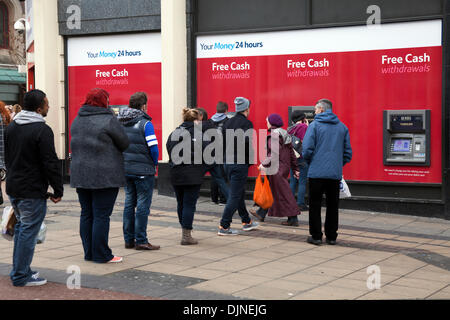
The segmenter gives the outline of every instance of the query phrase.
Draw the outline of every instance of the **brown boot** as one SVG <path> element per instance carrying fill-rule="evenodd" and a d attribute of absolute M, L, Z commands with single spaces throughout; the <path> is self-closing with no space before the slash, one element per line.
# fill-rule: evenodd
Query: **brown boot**
<path fill-rule="evenodd" d="M 191 234 L 191 231 L 193 230 L 185 229 L 183 227 L 182 232 L 182 236 L 181 245 L 194 245 L 198 244 L 198 241 L 193 238 Z"/>
<path fill-rule="evenodd" d="M 159 250 L 160 248 L 160 246 L 158 245 L 153 245 L 149 243 L 145 244 L 136 244 L 135 249 L 138 250 Z"/>

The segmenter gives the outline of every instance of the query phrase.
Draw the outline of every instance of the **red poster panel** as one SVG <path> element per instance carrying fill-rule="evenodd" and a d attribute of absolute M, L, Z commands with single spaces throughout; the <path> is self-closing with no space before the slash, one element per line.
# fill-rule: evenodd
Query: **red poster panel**
<path fill-rule="evenodd" d="M 132 35 L 122 35 L 91 37 L 69 39 L 69 62 L 68 71 L 69 129 L 85 99 L 86 95 L 90 89 L 99 87 L 106 90 L 110 95 L 110 105 L 128 105 L 130 96 L 136 92 L 141 91 L 146 92 L 148 96 L 148 105 L 147 112 L 152 117 L 159 146 L 162 146 L 161 82 L 160 34 L 134 34 Z M 162 151 L 159 158 L 162 159 Z"/>
<path fill-rule="evenodd" d="M 374 31 L 365 44 L 363 40 L 356 41 L 365 27 L 333 28 L 314 33 L 314 37 L 301 35 L 307 31 L 288 32 L 288 36 L 275 33 L 212 37 L 199 37 L 197 49 L 200 53 L 197 60 L 198 105 L 207 109 L 208 113 L 214 113 L 217 100 L 229 103 L 230 111 L 234 111 L 233 99 L 237 96 L 245 96 L 253 102 L 249 118 L 257 130 L 266 128 L 266 117 L 272 113 L 279 113 L 287 126 L 289 106 L 312 106 L 321 98 L 329 98 L 333 103 L 333 111 L 349 129 L 353 153 L 353 161 L 344 167 L 345 180 L 406 182 L 415 183 L 442 183 L 441 159 L 442 151 L 441 103 L 442 95 L 442 51 L 440 35 L 440 21 L 426 25 L 420 23 L 394 24 L 378 33 Z M 410 110 L 425 109 L 431 110 L 431 167 L 406 166 L 383 166 L 383 110 Z M 343 40 L 337 45 L 339 52 L 333 50 L 335 42 L 330 44 L 330 37 Z M 284 51 L 282 44 L 289 41 L 298 42 L 297 47 L 291 43 Z M 244 47 L 242 56 L 235 50 Z M 302 38 L 308 38 L 310 42 L 301 42 Z M 213 44 L 209 49 L 205 49 L 208 43 Z M 251 174 L 257 175 L 254 167 Z M 394 42 L 401 37 L 401 43 Z M 430 37 L 430 32 L 438 34 Z M 404 34 L 410 34 L 406 40 Z M 384 42 L 383 37 L 389 38 Z M 329 45 L 323 47 L 324 42 Z"/>

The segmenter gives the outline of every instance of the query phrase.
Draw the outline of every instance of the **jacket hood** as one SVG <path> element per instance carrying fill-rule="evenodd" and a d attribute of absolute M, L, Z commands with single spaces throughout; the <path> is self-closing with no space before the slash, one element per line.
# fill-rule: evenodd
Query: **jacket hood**
<path fill-rule="evenodd" d="M 194 127 L 195 123 L 192 121 L 185 121 L 187 122 L 183 122 L 180 126 L 181 127 L 187 128 Z"/>
<path fill-rule="evenodd" d="M 19 125 L 24 125 L 32 123 L 45 122 L 45 121 L 42 115 L 38 113 L 31 111 L 23 110 L 15 116 L 14 121 Z"/>
<path fill-rule="evenodd" d="M 85 116 L 89 116 L 102 114 L 106 114 L 113 115 L 113 113 L 110 109 L 106 109 L 101 107 L 88 105 L 83 105 L 80 109 L 78 113 L 78 115 L 82 117 Z"/>
<path fill-rule="evenodd" d="M 319 121 L 317 122 L 336 124 L 340 122 L 340 121 L 336 115 L 329 110 L 326 111 L 316 115 L 314 119 L 314 121 Z"/>
<path fill-rule="evenodd" d="M 150 121 L 153 119 L 144 112 L 140 110 L 127 107 L 125 108 L 120 109 L 118 116 L 118 120 L 124 125 L 130 125 L 134 124 L 140 120 L 141 118 L 145 118 L 149 120 Z"/>
<path fill-rule="evenodd" d="M 211 118 L 212 121 L 217 122 L 223 121 L 223 120 L 227 118 L 227 115 L 224 113 L 218 113 L 214 114 Z"/>
<path fill-rule="evenodd" d="M 271 130 L 272 133 L 276 132 L 277 133 L 281 136 L 283 140 L 283 144 L 288 144 L 292 143 L 292 139 L 290 135 L 289 135 L 287 131 L 281 128 L 276 128 Z"/>

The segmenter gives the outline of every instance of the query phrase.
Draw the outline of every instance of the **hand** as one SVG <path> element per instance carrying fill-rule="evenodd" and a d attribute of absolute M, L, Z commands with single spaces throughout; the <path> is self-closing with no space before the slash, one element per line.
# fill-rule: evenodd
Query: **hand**
<path fill-rule="evenodd" d="M 265 170 L 264 166 L 261 164 L 258 168 L 258 170 L 264 172 Z"/>
<path fill-rule="evenodd" d="M 295 171 L 293 172 L 295 179 L 299 179 L 300 175 L 300 172 L 299 171 Z"/>
<path fill-rule="evenodd" d="M 50 197 L 50 200 L 56 204 L 56 203 L 60 202 L 62 198 L 60 197 L 58 198 Z"/>

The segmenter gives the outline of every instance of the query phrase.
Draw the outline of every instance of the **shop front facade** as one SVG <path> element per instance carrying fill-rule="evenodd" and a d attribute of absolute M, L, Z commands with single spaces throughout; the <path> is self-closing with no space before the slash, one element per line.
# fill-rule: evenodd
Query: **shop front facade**
<path fill-rule="evenodd" d="M 149 94 L 149 114 L 153 117 L 161 153 L 157 188 L 164 194 L 170 193 L 168 157 L 164 147 L 169 133 L 181 123 L 181 109 L 186 106 L 204 107 L 211 116 L 218 101 L 226 101 L 232 112 L 234 96 L 248 97 L 252 103 L 250 118 L 257 132 L 265 128 L 265 118 L 272 113 L 279 113 L 288 125 L 290 112 L 295 109 L 311 110 L 318 99 L 327 98 L 333 102 L 333 111 L 349 128 L 354 158 L 344 169 L 344 176 L 351 189 L 352 197 L 341 201 L 341 207 L 347 208 L 429 216 L 450 219 L 449 169 L 450 165 L 449 130 L 448 63 L 450 59 L 448 48 L 448 15 L 450 11 L 450 1 L 438 0 L 426 1 L 290 0 L 256 1 L 182 0 L 174 1 L 83 1 L 59 0 L 57 4 L 57 28 L 63 44 L 63 93 L 64 127 L 62 160 L 68 163 L 70 154 L 70 125 L 90 88 L 101 87 L 110 92 L 110 102 L 116 109 L 126 105 L 130 95 L 139 90 Z M 247 188 L 250 197 L 253 186 L 252 178 Z M 257 168 L 251 168 L 250 176 L 256 176 Z"/>

